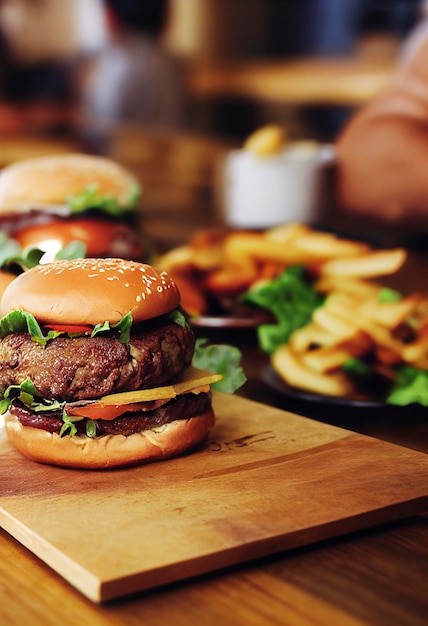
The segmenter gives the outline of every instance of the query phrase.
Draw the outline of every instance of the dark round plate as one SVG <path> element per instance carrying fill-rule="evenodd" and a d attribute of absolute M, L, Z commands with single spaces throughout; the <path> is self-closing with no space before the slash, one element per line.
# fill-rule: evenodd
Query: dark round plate
<path fill-rule="evenodd" d="M 210 316 L 200 316 L 191 318 L 190 321 L 191 325 L 200 328 L 206 328 L 243 329 L 243 328 L 247 329 L 257 328 L 260 323 L 263 323 L 252 317 L 217 316 Z"/>
<path fill-rule="evenodd" d="M 217 329 L 255 329 L 262 324 L 268 323 L 272 321 L 272 316 L 268 313 L 261 311 L 244 310 L 238 313 L 203 315 L 190 318 L 190 324 L 198 328 Z"/>
<path fill-rule="evenodd" d="M 378 398 L 366 399 L 357 399 L 338 397 L 323 395 L 291 387 L 284 381 L 277 374 L 270 365 L 266 365 L 261 371 L 261 379 L 266 385 L 283 395 L 294 399 L 313 403 L 324 404 L 347 407 L 362 408 L 376 408 L 385 407 L 385 403 L 383 399 Z"/>

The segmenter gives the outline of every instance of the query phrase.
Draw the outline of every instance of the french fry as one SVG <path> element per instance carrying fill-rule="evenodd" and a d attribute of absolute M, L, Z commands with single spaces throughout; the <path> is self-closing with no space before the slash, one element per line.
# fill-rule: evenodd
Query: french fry
<path fill-rule="evenodd" d="M 325 306 L 316 309 L 313 315 L 313 321 L 326 331 L 336 338 L 336 342 L 349 340 L 356 336 L 358 332 L 358 325 L 351 320 L 347 319 L 341 314 L 338 314 Z"/>
<path fill-rule="evenodd" d="M 383 365 L 392 366 L 396 365 L 402 361 L 402 353 L 396 350 L 391 349 L 387 346 L 383 345 L 377 345 L 374 351 L 375 356 L 378 363 Z"/>
<path fill-rule="evenodd" d="M 254 260 L 243 255 L 240 257 L 236 256 L 231 262 L 217 270 L 210 272 L 207 276 L 203 284 L 206 289 L 211 292 L 222 295 L 243 293 L 256 281 L 259 276 L 258 267 Z"/>
<path fill-rule="evenodd" d="M 188 267 L 193 265 L 194 255 L 193 251 L 190 245 L 185 245 L 173 249 L 169 251 L 157 258 L 155 264 L 158 269 L 169 272 L 173 270 L 177 270 Z"/>
<path fill-rule="evenodd" d="M 193 316 L 198 316 L 206 313 L 208 308 L 208 302 L 204 295 L 199 288 L 198 283 L 192 280 L 187 273 L 174 270 L 169 274 L 176 284 L 180 292 L 181 300 L 181 305 L 187 313 Z"/>
<path fill-rule="evenodd" d="M 325 374 L 338 369 L 349 359 L 349 354 L 345 347 L 336 346 L 323 347 L 311 350 L 300 356 L 303 364 L 304 364 L 312 370 Z"/>
<path fill-rule="evenodd" d="M 271 124 L 262 127 L 253 132 L 245 141 L 243 148 L 251 152 L 257 156 L 266 156 L 279 153 L 284 147 L 286 143 L 286 134 L 285 129 L 277 125 Z"/>
<path fill-rule="evenodd" d="M 328 275 L 324 275 L 315 281 L 315 289 L 320 293 L 326 293 L 338 291 L 350 295 L 352 295 L 361 300 L 378 296 L 381 287 L 374 283 L 358 278 L 347 277 L 345 281 L 342 276 Z"/>
<path fill-rule="evenodd" d="M 269 240 L 278 241 L 283 243 L 287 243 L 303 235 L 307 234 L 310 230 L 309 226 L 299 223 L 294 222 L 290 222 L 285 224 L 273 227 L 269 229 L 265 232 L 265 237 Z"/>
<path fill-rule="evenodd" d="M 262 233 L 236 233 L 228 236 L 225 241 L 224 246 L 224 256 L 227 261 L 234 262 L 236 258 L 246 257 L 255 259 L 259 261 L 275 261 L 286 265 L 305 264 L 308 260 L 308 255 L 304 252 L 300 251 L 294 247 L 293 242 L 287 245 L 280 241 L 267 239 Z"/>
<path fill-rule="evenodd" d="M 376 251 L 352 258 L 340 258 L 331 260 L 324 263 L 321 269 L 321 275 L 331 275 L 351 277 L 372 277 L 393 274 L 401 268 L 407 258 L 407 254 L 405 250 L 401 248 L 397 248 L 392 250 Z"/>
<path fill-rule="evenodd" d="M 414 313 L 420 300 L 420 295 L 416 293 L 395 302 L 381 302 L 377 299 L 369 299 L 363 302 L 360 306 L 360 313 L 371 320 L 391 329 L 395 328 L 401 324 Z"/>
<path fill-rule="evenodd" d="M 402 351 L 402 355 L 403 361 L 409 364 L 422 369 L 428 369 L 428 336 L 425 336 L 413 342 L 406 345 Z"/>
<path fill-rule="evenodd" d="M 302 235 L 293 242 L 297 250 L 306 254 L 308 259 L 332 259 L 352 257 L 359 257 L 370 252 L 370 248 L 367 244 L 355 241 L 340 238 L 330 233 L 316 232 L 312 231 Z"/>
<path fill-rule="evenodd" d="M 404 344 L 393 336 L 388 329 L 376 322 L 364 316 L 361 311 L 361 307 L 357 307 L 353 306 L 352 299 L 343 297 L 343 294 L 335 294 L 327 299 L 325 307 L 318 309 L 317 313 L 325 308 L 333 317 L 336 316 L 337 322 L 342 324 L 346 329 L 346 325 L 354 326 L 354 336 L 358 329 L 366 332 L 371 338 L 374 344 L 387 348 L 399 356 L 403 353 Z"/>
<path fill-rule="evenodd" d="M 321 346 L 329 346 L 337 344 L 337 336 L 319 325 L 314 320 L 311 323 L 293 332 L 290 337 L 288 344 L 294 352 L 303 352 L 310 349 L 311 347 L 316 345 Z"/>
<path fill-rule="evenodd" d="M 352 384 L 346 376 L 341 372 L 337 372 L 325 374 L 315 371 L 307 367 L 296 354 L 291 351 L 287 345 L 283 345 L 272 355 L 271 360 L 274 370 L 282 377 L 285 382 L 294 387 L 329 396 L 349 397 L 353 394 L 354 388 Z"/>

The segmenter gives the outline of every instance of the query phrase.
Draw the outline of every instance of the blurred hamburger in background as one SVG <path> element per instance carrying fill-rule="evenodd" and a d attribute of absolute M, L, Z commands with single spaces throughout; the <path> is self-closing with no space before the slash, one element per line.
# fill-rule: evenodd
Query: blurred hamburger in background
<path fill-rule="evenodd" d="M 0 296 L 15 277 L 28 270 L 33 267 L 37 266 L 45 255 L 44 251 L 34 246 L 29 246 L 23 249 L 17 241 L 7 236 L 6 232 L 0 231 Z M 63 248 L 59 249 L 54 256 L 55 260 L 85 258 L 86 246 L 80 241 L 72 241 Z"/>
<path fill-rule="evenodd" d="M 52 260 L 58 251 L 73 241 L 81 241 L 86 247 L 86 257 L 117 257 L 141 261 L 146 259 L 147 253 L 143 239 L 138 233 L 135 210 L 141 193 L 139 182 L 135 176 L 119 164 L 107 158 L 77 153 L 34 158 L 18 161 L 4 168 L 0 174 L 0 230 L 18 242 L 22 248 L 33 246 L 43 250 L 45 254 L 44 262 Z"/>

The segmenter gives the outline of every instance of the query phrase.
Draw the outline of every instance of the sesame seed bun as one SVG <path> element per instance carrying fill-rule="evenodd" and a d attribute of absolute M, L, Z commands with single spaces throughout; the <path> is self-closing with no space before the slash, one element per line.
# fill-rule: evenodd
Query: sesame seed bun
<path fill-rule="evenodd" d="M 22 425 L 17 417 L 9 413 L 5 413 L 5 428 L 10 443 L 25 457 L 38 462 L 66 467 L 89 469 L 103 469 L 161 460 L 176 456 L 195 448 L 206 439 L 214 424 L 215 420 L 213 411 L 209 410 L 202 414 L 188 419 L 175 420 L 157 429 L 141 431 L 128 436 L 120 435 L 107 435 L 97 438 L 92 438 L 85 436 L 61 437 L 57 434 L 40 429 Z"/>
<path fill-rule="evenodd" d="M 68 198 L 80 193 L 89 187 L 95 184 L 100 195 L 113 197 L 117 200 L 120 206 L 128 206 L 131 198 L 135 196 L 135 191 L 140 188 L 137 179 L 128 171 L 120 165 L 108 158 L 77 153 L 48 156 L 22 160 L 5 167 L 0 174 L 0 216 L 28 212 L 30 208 L 40 210 L 49 209 L 49 205 L 56 206 L 64 204 Z"/>
<path fill-rule="evenodd" d="M 135 323 L 150 319 L 168 313 L 180 304 L 180 295 L 176 285 L 166 272 L 160 272 L 149 265 L 121 259 L 95 259 L 91 258 L 59 261 L 37 266 L 23 273 L 13 280 L 5 290 L 0 302 L 0 315 L 5 315 L 13 310 L 22 309 L 33 314 L 37 321 L 54 324 L 94 325 L 107 321 L 115 324 L 130 311 Z"/>

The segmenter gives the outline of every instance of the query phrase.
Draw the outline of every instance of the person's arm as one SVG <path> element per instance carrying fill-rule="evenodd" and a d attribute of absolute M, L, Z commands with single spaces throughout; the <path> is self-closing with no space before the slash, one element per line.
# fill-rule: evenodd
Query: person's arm
<path fill-rule="evenodd" d="M 428 28 L 424 37 L 406 58 L 397 71 L 388 90 L 380 97 L 354 116 L 339 136 L 336 144 L 338 156 L 337 199 L 341 209 L 378 218 L 391 223 L 415 223 L 428 222 Z"/>

